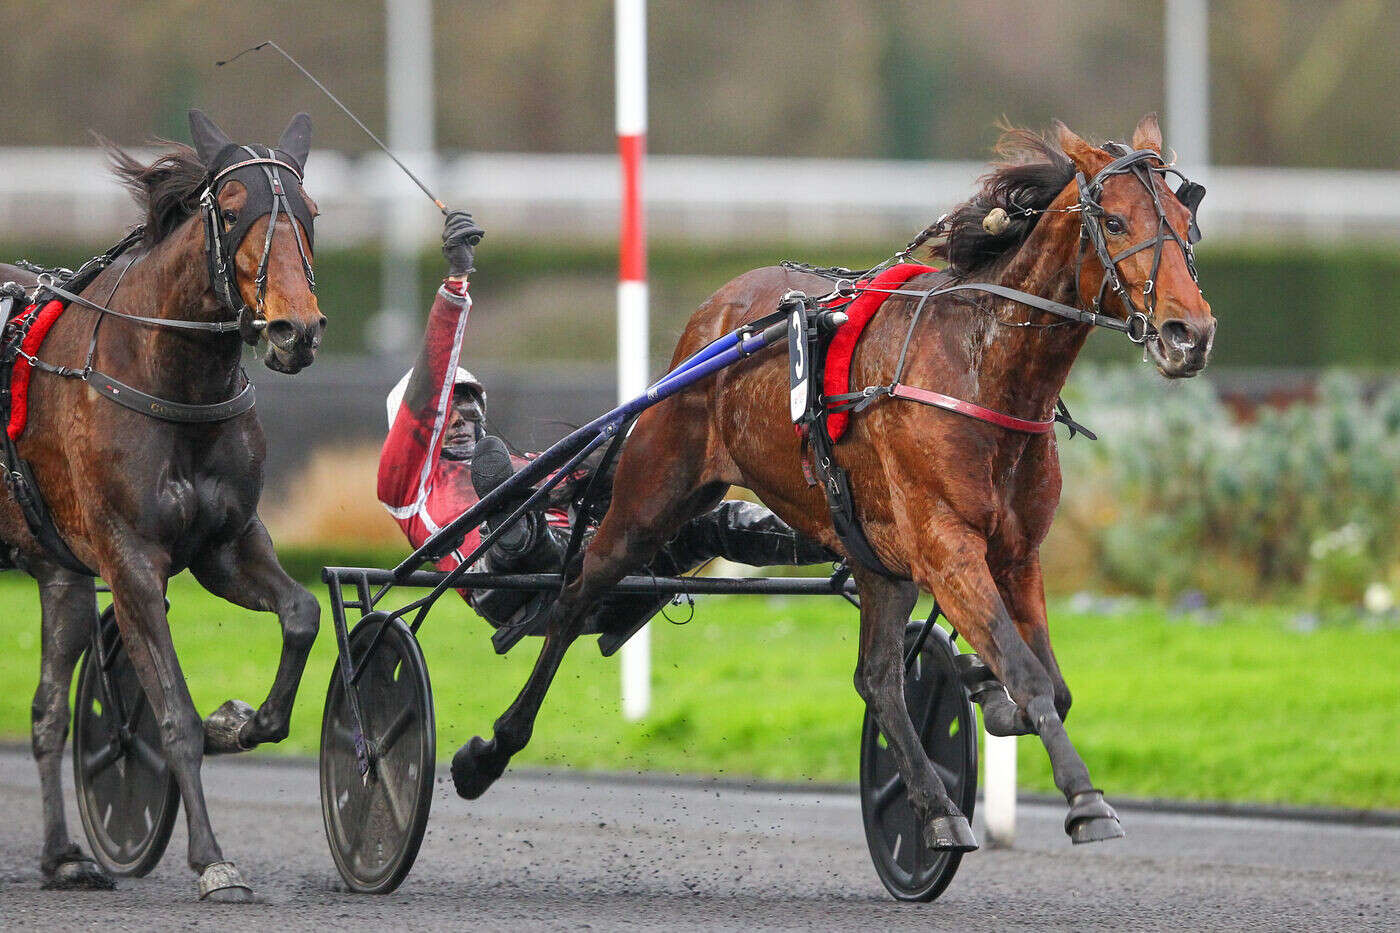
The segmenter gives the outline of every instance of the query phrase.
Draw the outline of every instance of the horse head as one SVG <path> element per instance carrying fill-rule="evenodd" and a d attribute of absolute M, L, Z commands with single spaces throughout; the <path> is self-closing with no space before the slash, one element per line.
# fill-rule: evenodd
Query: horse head
<path fill-rule="evenodd" d="M 263 336 L 269 344 L 263 361 L 272 370 L 295 374 L 313 361 L 327 322 L 318 306 L 312 267 L 314 222 L 318 209 L 301 184 L 310 145 L 311 121 L 305 113 L 294 116 L 274 148 L 235 144 L 212 120 L 196 109 L 188 115 L 195 149 L 208 174 L 201 201 L 205 227 L 205 247 L 212 291 L 226 308 L 239 316 L 241 334 L 248 343 L 257 344 Z"/>
<path fill-rule="evenodd" d="M 1162 155 L 1162 137 L 1156 114 L 1149 114 L 1135 127 L 1131 149 L 1112 143 L 1096 148 L 1063 125 L 1057 124 L 1058 144 L 1073 163 L 1077 176 L 1070 189 L 1077 192 L 1082 234 L 1078 296 L 1080 306 L 1101 305 L 1103 312 L 1127 320 L 1133 340 L 1142 343 L 1161 373 L 1170 378 L 1190 377 L 1205 369 L 1213 344 L 1216 322 L 1198 284 L 1192 246 L 1199 235 L 1194 212 L 1205 189 L 1186 180 L 1176 192 L 1167 185 L 1166 175 L 1175 171 Z"/>

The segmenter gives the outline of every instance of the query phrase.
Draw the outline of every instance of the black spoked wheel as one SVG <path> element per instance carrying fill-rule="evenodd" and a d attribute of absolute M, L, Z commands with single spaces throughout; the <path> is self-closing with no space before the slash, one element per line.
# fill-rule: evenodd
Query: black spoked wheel
<path fill-rule="evenodd" d="M 869 850 L 879 878 L 893 897 L 905 901 L 932 901 L 946 888 L 959 867 L 962 852 L 928 850 L 892 753 L 868 710 L 863 723 L 860 764 L 860 784 L 862 813 Z M 950 795 L 968 819 L 972 819 L 977 783 L 977 728 L 972 704 L 958 677 L 953 658 L 958 652 L 949 636 L 935 624 L 915 660 L 906 671 L 905 700 L 926 752 Z M 916 622 L 906 628 L 905 651 L 911 650 L 923 625 Z"/>
<path fill-rule="evenodd" d="M 339 872 L 351 890 L 362 893 L 390 893 L 398 887 L 414 864 L 426 826 L 432 798 L 435 758 L 435 722 L 427 668 L 416 639 L 401 620 L 394 620 L 385 630 L 355 688 L 373 761 L 368 776 L 362 776 L 356 753 L 354 720 L 339 668 L 332 673 L 324 714 L 320 761 L 321 800 L 328 841 Z M 379 632 L 383 616 L 366 617 L 349 635 L 350 655 L 359 665 Z"/>
<path fill-rule="evenodd" d="M 179 807 L 179 788 L 164 759 L 158 724 L 117 633 L 110 608 L 102 616 L 103 655 L 108 659 L 107 678 L 102 677 L 97 650 L 90 646 L 81 660 L 73 724 L 73 757 L 76 797 L 81 820 L 94 857 L 110 872 L 123 876 L 143 877 L 159 863 L 168 844 Z"/>

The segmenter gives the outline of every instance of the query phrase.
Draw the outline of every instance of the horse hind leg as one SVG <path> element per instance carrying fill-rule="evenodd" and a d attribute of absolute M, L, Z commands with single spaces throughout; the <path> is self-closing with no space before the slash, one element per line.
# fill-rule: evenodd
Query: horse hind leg
<path fill-rule="evenodd" d="M 924 843 L 929 849 L 964 851 L 976 849 L 978 845 L 966 817 L 959 810 L 931 764 L 906 705 L 904 687 L 903 632 L 918 595 L 918 588 L 912 583 L 889 580 L 859 569 L 856 574 L 860 595 L 860 650 L 854 684 L 875 718 L 893 753 L 904 788 L 923 828 Z"/>
<path fill-rule="evenodd" d="M 565 653 L 582 632 L 589 611 L 600 601 L 607 588 L 650 558 L 681 524 L 723 496 L 723 483 L 701 484 L 703 467 L 698 458 L 684 457 L 684 451 L 703 449 L 703 437 L 677 437 L 677 431 L 694 433 L 693 425 L 703 425 L 703 419 L 661 418 L 657 408 L 645 413 L 624 448 L 613 483 L 612 505 L 584 554 L 581 572 L 567 587 L 549 610 L 543 647 L 528 680 L 510 707 L 496 720 L 490 741 L 477 736 L 459 748 L 452 761 L 452 775 L 458 794 L 467 799 L 478 799 L 504 772 L 511 757 L 528 744 L 540 708 Z"/>
<path fill-rule="evenodd" d="M 92 580 L 58 568 L 38 571 L 42 616 L 41 674 L 32 709 L 32 746 L 40 776 L 45 832 L 41 869 L 45 879 L 43 886 L 50 889 L 113 889 L 116 883 L 108 873 L 71 841 L 67 830 L 62 793 L 62 755 L 70 723 L 69 694 L 74 667 L 96 628 L 95 586 Z"/>

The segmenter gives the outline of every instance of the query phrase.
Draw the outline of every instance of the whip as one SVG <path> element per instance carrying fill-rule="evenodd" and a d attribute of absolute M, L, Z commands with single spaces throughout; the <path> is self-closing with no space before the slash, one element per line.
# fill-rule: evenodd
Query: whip
<path fill-rule="evenodd" d="M 434 195 L 424 182 L 401 161 L 376 134 L 372 131 L 320 81 L 287 52 L 274 41 L 268 40 L 244 50 L 228 59 L 214 62 L 217 68 L 233 62 L 245 55 L 270 47 L 280 54 L 318 88 L 396 164 L 430 199 L 445 217 L 448 213 L 448 209 L 444 203 Z"/>

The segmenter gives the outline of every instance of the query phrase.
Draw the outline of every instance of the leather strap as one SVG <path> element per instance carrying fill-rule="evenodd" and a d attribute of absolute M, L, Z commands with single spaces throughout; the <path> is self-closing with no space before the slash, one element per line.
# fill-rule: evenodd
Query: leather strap
<path fill-rule="evenodd" d="M 48 283 L 41 283 L 41 289 L 52 293 L 65 301 L 75 303 L 91 310 L 140 323 L 180 329 L 219 333 L 225 333 L 237 330 L 239 326 L 238 321 L 214 322 L 194 321 L 178 319 L 155 318 L 129 314 L 108 308 L 91 301 L 56 284 Z"/>
<path fill-rule="evenodd" d="M 139 390 L 103 373 L 92 371 L 84 380 L 101 395 L 122 406 L 145 415 L 166 421 L 180 423 L 209 423 L 229 420 L 252 409 L 256 402 L 254 386 L 249 381 L 240 392 L 226 401 L 209 404 L 189 404 L 162 399 Z"/>
<path fill-rule="evenodd" d="M 989 423 L 1009 430 L 1031 434 L 1044 434 L 1053 430 L 1055 419 L 1040 421 L 1023 419 L 927 389 L 896 383 L 888 394 L 896 398 L 900 398 L 939 408 Z"/>

